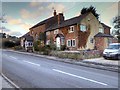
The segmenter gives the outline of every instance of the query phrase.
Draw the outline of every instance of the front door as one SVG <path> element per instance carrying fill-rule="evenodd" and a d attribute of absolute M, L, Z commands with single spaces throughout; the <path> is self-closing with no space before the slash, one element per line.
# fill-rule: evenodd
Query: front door
<path fill-rule="evenodd" d="M 61 50 L 60 49 L 60 37 L 57 37 L 56 40 L 56 45 L 57 49 Z"/>

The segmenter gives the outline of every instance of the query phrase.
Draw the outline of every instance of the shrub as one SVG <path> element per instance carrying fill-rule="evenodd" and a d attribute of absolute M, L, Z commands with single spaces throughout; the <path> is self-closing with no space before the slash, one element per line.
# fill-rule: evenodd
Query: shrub
<path fill-rule="evenodd" d="M 3 48 L 11 48 L 15 46 L 15 43 L 11 41 L 4 41 L 2 44 Z"/>
<path fill-rule="evenodd" d="M 35 51 L 39 51 L 38 42 L 34 42 L 33 46 Z"/>
<path fill-rule="evenodd" d="M 62 51 L 66 50 L 66 45 L 62 45 L 61 48 Z"/>
<path fill-rule="evenodd" d="M 23 48 L 20 46 L 15 46 L 14 49 L 17 50 L 21 50 Z"/>

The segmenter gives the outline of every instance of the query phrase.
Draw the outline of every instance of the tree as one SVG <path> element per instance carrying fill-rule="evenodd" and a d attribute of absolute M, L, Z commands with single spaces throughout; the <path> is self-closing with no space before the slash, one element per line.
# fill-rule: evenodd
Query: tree
<path fill-rule="evenodd" d="M 114 31 L 113 29 L 114 35 L 116 35 L 118 39 L 118 42 L 120 42 L 120 16 L 116 16 L 113 21 L 114 27 Z"/>
<path fill-rule="evenodd" d="M 99 19 L 99 15 L 96 11 L 96 8 L 92 6 L 88 7 L 90 8 L 84 8 L 81 10 L 81 14 L 85 14 L 90 12 L 98 19 Z"/>

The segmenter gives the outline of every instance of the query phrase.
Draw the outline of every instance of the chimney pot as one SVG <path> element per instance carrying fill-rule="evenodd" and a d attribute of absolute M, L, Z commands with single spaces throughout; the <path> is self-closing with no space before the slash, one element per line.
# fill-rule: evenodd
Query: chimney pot
<path fill-rule="evenodd" d="M 56 10 L 54 10 L 54 14 L 53 12 L 54 16 L 56 16 L 57 12 L 56 14 Z"/>

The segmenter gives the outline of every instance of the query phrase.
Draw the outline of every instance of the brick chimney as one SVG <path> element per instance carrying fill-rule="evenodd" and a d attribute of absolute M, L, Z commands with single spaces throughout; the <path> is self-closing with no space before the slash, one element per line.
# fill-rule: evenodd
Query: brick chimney
<path fill-rule="evenodd" d="M 63 20 L 64 22 L 64 18 L 63 13 L 59 13 L 58 16 L 58 27 Z"/>
<path fill-rule="evenodd" d="M 53 15 L 56 16 L 57 14 L 56 10 L 54 10 Z"/>

